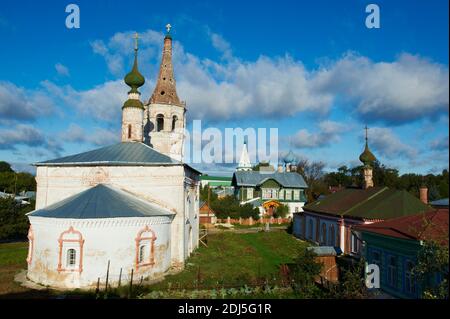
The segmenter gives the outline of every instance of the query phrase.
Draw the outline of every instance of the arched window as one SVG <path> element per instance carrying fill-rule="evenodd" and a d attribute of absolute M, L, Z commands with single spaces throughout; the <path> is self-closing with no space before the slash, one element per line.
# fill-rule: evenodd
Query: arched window
<path fill-rule="evenodd" d="M 162 114 L 158 114 L 156 117 L 156 131 L 159 132 L 164 130 L 164 116 Z"/>
<path fill-rule="evenodd" d="M 309 223 L 309 237 L 312 241 L 313 237 L 313 222 L 310 218 Z"/>
<path fill-rule="evenodd" d="M 77 231 L 71 226 L 70 228 L 62 233 L 61 234 L 58 240 L 59 245 L 58 268 L 57 267 L 58 272 L 69 271 L 78 272 L 82 273 L 83 250 L 84 240 L 81 233 Z M 64 265 L 63 260 L 65 260 Z"/>
<path fill-rule="evenodd" d="M 75 266 L 76 264 L 76 250 L 72 248 L 71 248 L 67 250 L 67 268 L 71 268 Z"/>
<path fill-rule="evenodd" d="M 177 120 L 178 120 L 177 116 L 174 115 L 172 118 L 172 131 L 175 131 L 176 127 Z"/>
<path fill-rule="evenodd" d="M 130 123 L 128 126 L 128 139 L 131 139 L 132 133 L 132 128 Z"/>
<path fill-rule="evenodd" d="M 322 237 L 321 235 L 322 240 L 322 244 L 326 245 L 327 241 L 327 228 L 325 223 L 323 223 L 322 226 Z"/>
<path fill-rule="evenodd" d="M 157 238 L 153 230 L 150 229 L 148 225 L 146 227 L 139 231 L 137 236 L 135 240 L 136 242 L 136 255 L 135 259 L 136 267 L 136 272 L 140 268 L 146 266 L 150 266 L 154 265 L 154 248 L 155 242 Z"/>
<path fill-rule="evenodd" d="M 335 246 L 336 235 L 335 234 L 335 229 L 334 225 L 332 225 L 330 226 L 329 235 L 329 246 Z"/>

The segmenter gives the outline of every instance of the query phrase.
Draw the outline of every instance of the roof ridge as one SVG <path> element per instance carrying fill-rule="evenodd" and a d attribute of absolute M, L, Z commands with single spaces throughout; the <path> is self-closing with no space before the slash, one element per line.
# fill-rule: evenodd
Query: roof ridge
<path fill-rule="evenodd" d="M 381 189 L 374 194 L 370 196 L 364 200 L 358 203 L 350 208 L 346 211 L 342 213 L 342 215 L 346 215 L 347 214 L 351 211 L 362 205 L 366 203 L 383 192 L 389 188 L 385 186 L 384 185 Z"/>

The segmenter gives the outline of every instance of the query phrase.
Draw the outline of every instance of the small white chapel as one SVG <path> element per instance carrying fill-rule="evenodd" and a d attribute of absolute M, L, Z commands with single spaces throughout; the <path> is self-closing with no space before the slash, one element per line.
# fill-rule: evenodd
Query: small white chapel
<path fill-rule="evenodd" d="M 86 152 L 43 162 L 35 163 L 37 184 L 36 209 L 28 214 L 30 225 L 28 236 L 29 241 L 27 278 L 36 283 L 55 288 L 94 288 L 99 280 L 103 284 L 107 275 L 110 285 L 129 280 L 132 272 L 134 280 L 159 278 L 169 270 L 182 270 L 187 258 L 198 245 L 199 231 L 199 172 L 183 162 L 183 153 L 186 106 L 177 96 L 172 60 L 172 40 L 169 24 L 165 36 L 160 68 L 156 86 L 147 103 L 141 102 L 141 93 L 137 90 L 146 82 L 138 69 L 137 33 L 134 54 L 134 64 L 130 73 L 125 76 L 124 81 L 130 88 L 127 99 L 122 106 L 121 142 L 116 144 Z"/>

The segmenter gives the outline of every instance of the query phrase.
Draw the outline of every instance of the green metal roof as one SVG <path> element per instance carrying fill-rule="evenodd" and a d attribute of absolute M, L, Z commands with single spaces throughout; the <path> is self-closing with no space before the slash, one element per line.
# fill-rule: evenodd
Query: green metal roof
<path fill-rule="evenodd" d="M 221 181 L 232 181 L 232 177 L 228 176 L 228 177 L 215 176 L 203 175 L 200 178 L 200 180 L 204 180 Z"/>
<path fill-rule="evenodd" d="M 314 212 L 342 216 L 347 216 L 370 220 L 378 219 L 383 220 L 398 217 L 412 215 L 428 211 L 431 208 L 405 190 L 398 190 L 385 187 L 373 187 L 366 189 L 358 189 L 348 188 L 329 195 L 321 199 L 304 206 L 304 210 Z"/>
<path fill-rule="evenodd" d="M 135 217 L 170 216 L 175 215 L 168 210 L 140 199 L 126 192 L 110 186 L 99 184 L 98 185 L 42 209 L 36 210 L 27 215 L 32 216 L 54 218 L 88 219 L 103 218 Z"/>
<path fill-rule="evenodd" d="M 274 180 L 284 187 L 295 188 L 306 188 L 308 187 L 301 175 L 295 172 L 273 172 L 247 171 L 236 171 L 233 176 L 233 185 L 238 187 L 247 186 L 251 186 L 255 187 L 260 185 L 266 181 L 272 179 Z"/>
<path fill-rule="evenodd" d="M 159 165 L 182 164 L 182 163 L 169 157 L 169 156 L 160 153 L 144 143 L 136 142 L 122 142 L 105 147 L 90 151 L 64 157 L 37 163 L 33 164 L 37 166 L 47 166 L 98 165 Z"/>

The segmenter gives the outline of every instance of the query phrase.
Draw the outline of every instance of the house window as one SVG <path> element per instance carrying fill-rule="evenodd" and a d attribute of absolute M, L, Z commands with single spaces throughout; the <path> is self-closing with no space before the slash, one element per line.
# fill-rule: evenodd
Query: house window
<path fill-rule="evenodd" d="M 327 228 L 325 223 L 323 223 L 322 226 L 322 234 L 321 239 L 322 239 L 321 241 L 323 245 L 326 245 L 327 241 Z"/>
<path fill-rule="evenodd" d="M 75 267 L 76 265 L 76 250 L 72 248 L 67 250 L 67 267 L 70 268 Z"/>
<path fill-rule="evenodd" d="M 139 262 L 140 264 L 144 262 L 146 258 L 145 259 L 146 255 L 146 249 L 147 249 L 146 245 L 141 245 L 139 249 Z"/>
<path fill-rule="evenodd" d="M 406 263 L 405 268 L 405 289 L 407 293 L 414 294 L 416 291 L 416 287 L 413 272 L 414 267 L 414 263 L 408 260 Z"/>
<path fill-rule="evenodd" d="M 286 191 L 286 200 L 291 200 L 292 198 L 292 190 L 288 189 Z"/>
<path fill-rule="evenodd" d="M 379 252 L 377 251 L 373 251 L 372 254 L 372 263 L 378 265 L 380 268 L 381 262 L 381 257 Z"/>
<path fill-rule="evenodd" d="M 311 239 L 312 241 L 313 237 L 313 222 L 310 218 L 309 223 L 309 239 Z"/>
<path fill-rule="evenodd" d="M 294 189 L 296 190 L 293 190 L 293 200 L 298 201 L 299 201 L 300 197 L 300 191 L 298 189 Z"/>
<path fill-rule="evenodd" d="M 158 132 L 163 131 L 164 127 L 164 116 L 162 114 L 158 114 L 156 117 L 156 131 Z"/>
<path fill-rule="evenodd" d="M 397 285 L 397 258 L 394 256 L 390 256 L 388 259 L 388 267 L 387 278 L 388 284 L 392 287 L 396 287 Z"/>
<path fill-rule="evenodd" d="M 263 192 L 263 198 L 272 199 L 276 199 L 277 197 L 277 190 L 275 189 L 263 189 L 262 194 Z"/>
<path fill-rule="evenodd" d="M 155 242 L 157 238 L 153 230 L 150 229 L 148 225 L 146 227 L 139 231 L 137 237 L 135 238 L 136 246 L 136 255 L 135 259 L 136 267 L 136 272 L 140 268 L 146 266 L 150 266 L 154 265 L 154 248 Z"/>
<path fill-rule="evenodd" d="M 84 240 L 81 233 L 75 229 L 71 226 L 68 230 L 62 232 L 58 240 L 59 245 L 58 264 L 57 268 L 58 272 L 71 271 L 79 272 L 81 273 L 83 269 L 83 252 Z"/>
<path fill-rule="evenodd" d="M 247 191 L 247 199 L 252 199 L 253 197 L 253 188 L 248 188 Z"/>
<path fill-rule="evenodd" d="M 284 190 L 280 190 L 279 193 L 279 199 L 283 200 L 284 198 Z"/>
<path fill-rule="evenodd" d="M 329 237 L 329 246 L 335 246 L 335 230 L 334 225 L 332 225 L 330 226 Z"/>
<path fill-rule="evenodd" d="M 176 125 L 177 119 L 178 121 L 177 116 L 173 116 L 172 121 L 172 131 L 175 131 Z"/>
<path fill-rule="evenodd" d="M 351 252 L 355 254 L 358 253 L 358 239 L 356 235 L 352 233 L 351 238 Z"/>

